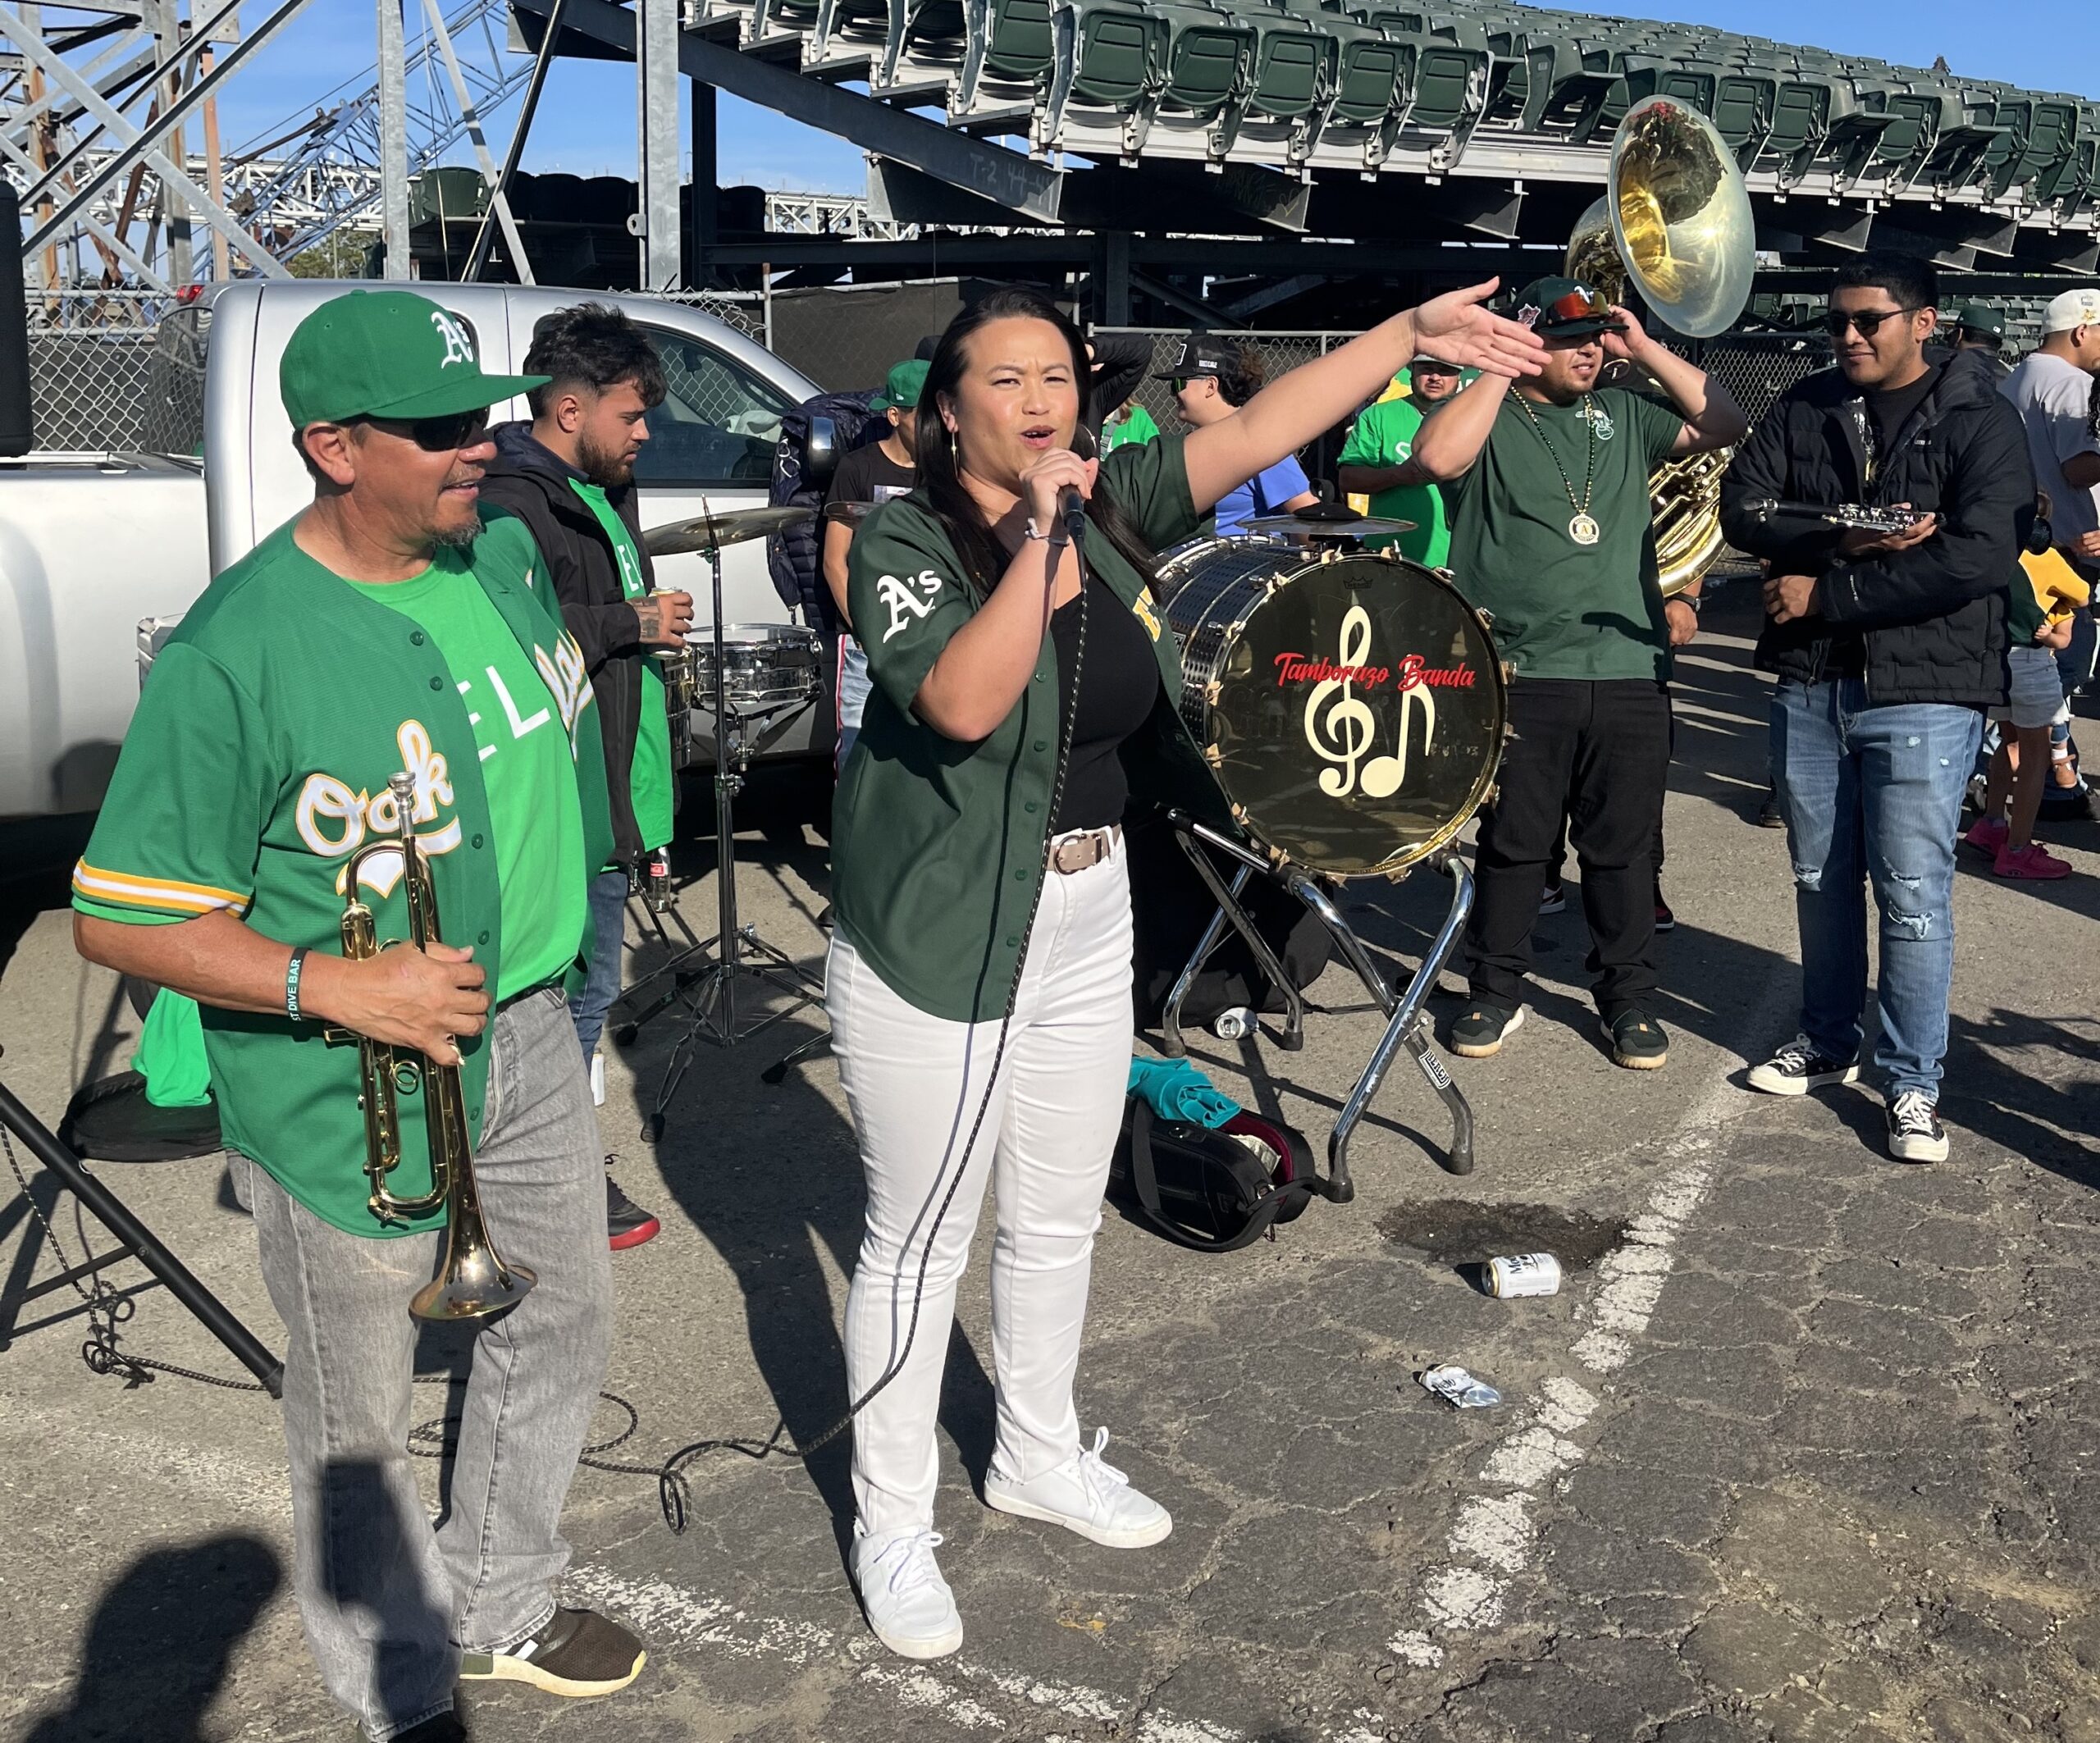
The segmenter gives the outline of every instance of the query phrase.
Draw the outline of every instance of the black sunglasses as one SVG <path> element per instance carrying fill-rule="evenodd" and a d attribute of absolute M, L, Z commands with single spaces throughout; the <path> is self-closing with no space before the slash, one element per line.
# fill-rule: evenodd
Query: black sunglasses
<path fill-rule="evenodd" d="M 1849 326 L 1856 328 L 1863 338 L 1871 340 L 1886 321 L 1919 313 L 1917 308 L 1900 308 L 1891 310 L 1848 311 L 1830 309 L 1821 317 L 1820 326 L 1833 338 L 1842 337 Z"/>
<path fill-rule="evenodd" d="M 453 414 L 412 420 L 368 416 L 356 419 L 413 441 L 420 449 L 431 454 L 448 453 L 475 445 L 486 436 L 490 419 L 490 408 L 485 407 Z"/>

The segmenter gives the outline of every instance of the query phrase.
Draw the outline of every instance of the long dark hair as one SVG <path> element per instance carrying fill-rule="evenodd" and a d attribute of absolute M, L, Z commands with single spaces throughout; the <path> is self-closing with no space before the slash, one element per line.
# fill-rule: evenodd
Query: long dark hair
<path fill-rule="evenodd" d="M 1044 294 L 1026 287 L 1004 287 L 958 313 L 942 335 L 921 393 L 916 447 L 918 482 L 946 531 L 972 585 L 988 592 L 1007 568 L 1009 559 L 984 521 L 983 512 L 961 478 L 954 436 L 939 413 L 938 395 L 955 396 L 967 366 L 965 344 L 979 329 L 996 320 L 1020 317 L 1042 321 L 1055 327 L 1069 348 L 1078 391 L 1080 429 L 1087 427 L 1092 381 L 1084 338 L 1076 326 Z M 1156 561 L 1128 517 L 1098 481 L 1087 505 L 1088 522 L 1150 584 Z"/>

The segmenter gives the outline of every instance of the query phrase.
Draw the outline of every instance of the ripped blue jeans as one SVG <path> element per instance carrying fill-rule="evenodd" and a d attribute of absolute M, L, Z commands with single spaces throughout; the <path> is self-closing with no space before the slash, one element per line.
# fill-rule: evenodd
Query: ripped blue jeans
<path fill-rule="evenodd" d="M 1807 686 L 1783 682 L 1772 701 L 1771 772 L 1787 828 L 1804 974 L 1801 1029 L 1823 1054 L 1842 1061 L 1856 1057 L 1862 1038 L 1868 962 L 1865 885 L 1871 880 L 1880 918 L 1879 1033 L 1873 1059 L 1891 1097 L 1914 1088 L 1937 1098 L 1947 1041 L 1954 947 L 1952 902 L 1961 804 L 1979 747 L 1984 715 L 1970 708 L 1924 703 L 1869 706 L 1863 680 L 1850 678 Z"/>

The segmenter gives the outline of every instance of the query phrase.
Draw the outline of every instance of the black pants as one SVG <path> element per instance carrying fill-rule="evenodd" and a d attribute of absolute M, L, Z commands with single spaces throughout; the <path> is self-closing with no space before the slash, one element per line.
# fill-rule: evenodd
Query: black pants
<path fill-rule="evenodd" d="M 1670 715 L 1666 687 L 1654 681 L 1518 678 L 1510 687 L 1511 737 L 1505 746 L 1496 801 L 1482 811 L 1476 857 L 1477 894 L 1465 942 L 1465 963 L 1474 997 L 1510 1009 L 1523 1003 L 1531 964 L 1531 938 L 1564 814 L 1581 868 L 1582 902 L 1594 944 L 1586 963 L 1600 1011 L 1608 1018 L 1644 1004 L 1654 990 L 1655 851 L 1669 761 Z"/>

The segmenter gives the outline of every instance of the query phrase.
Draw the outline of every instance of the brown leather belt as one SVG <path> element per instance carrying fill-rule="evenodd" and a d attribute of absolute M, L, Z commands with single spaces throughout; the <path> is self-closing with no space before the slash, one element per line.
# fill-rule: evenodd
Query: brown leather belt
<path fill-rule="evenodd" d="M 1050 865 L 1057 874 L 1068 875 L 1091 868 L 1112 856 L 1121 834 L 1120 824 L 1099 829 L 1072 832 L 1057 839 L 1050 852 Z"/>

